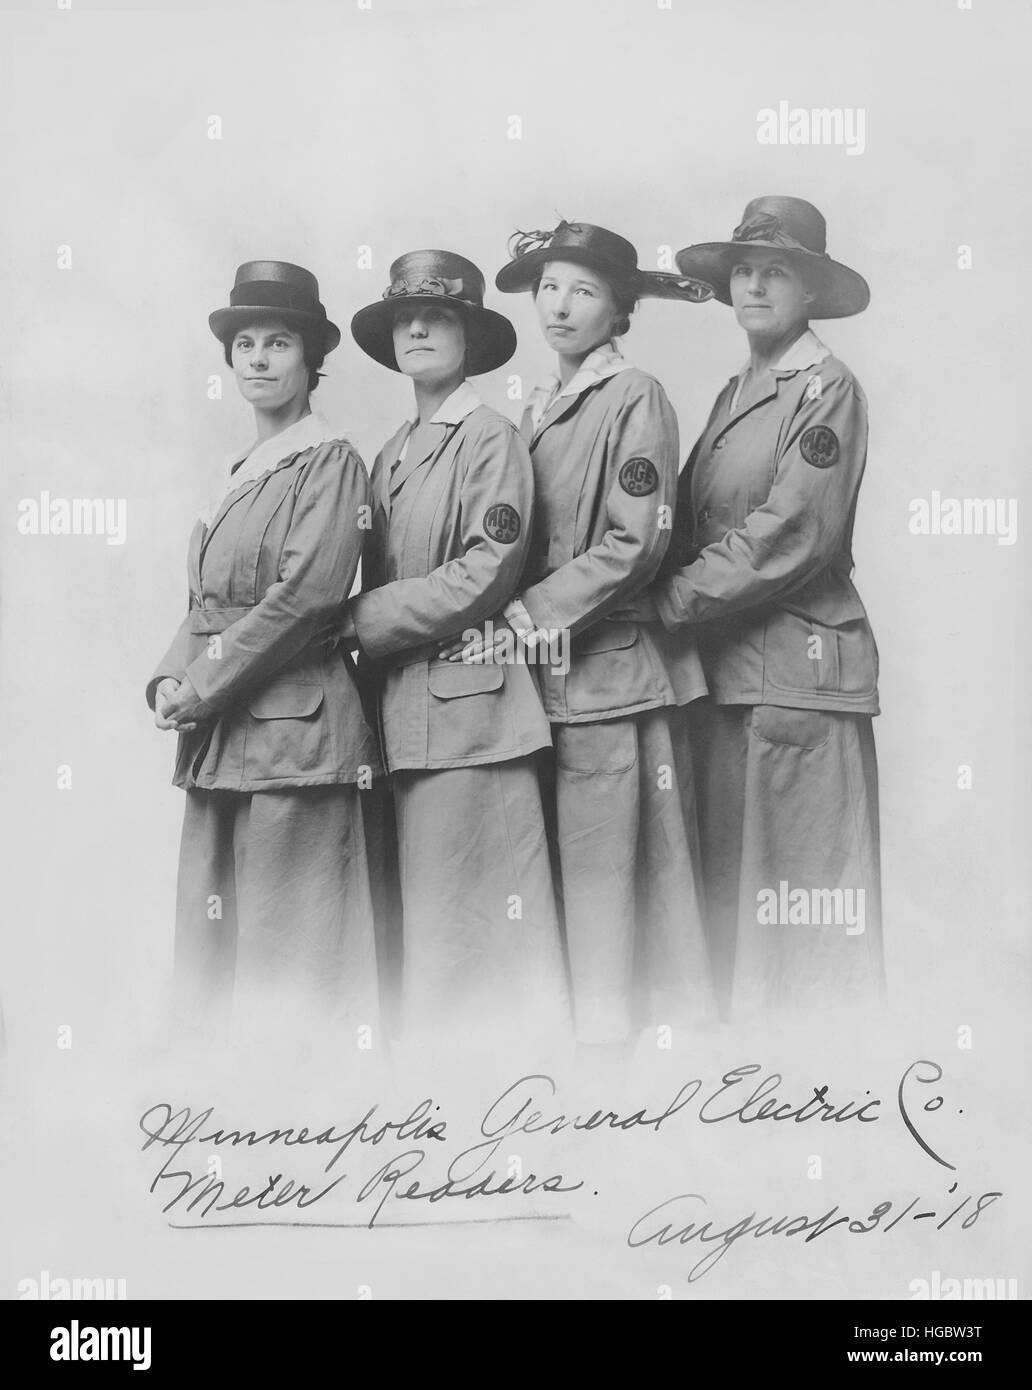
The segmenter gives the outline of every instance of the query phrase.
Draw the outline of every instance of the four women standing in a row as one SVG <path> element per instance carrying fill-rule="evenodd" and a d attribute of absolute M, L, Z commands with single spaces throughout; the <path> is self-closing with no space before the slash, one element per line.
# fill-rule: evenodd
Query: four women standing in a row
<path fill-rule="evenodd" d="M 189 994 L 231 976 L 233 948 L 281 991 L 307 980 L 356 1022 L 375 1022 L 376 968 L 363 855 L 358 786 L 379 770 L 359 704 L 350 650 L 375 678 L 375 719 L 394 798 L 402 919 L 403 1025 L 420 1029 L 493 1021 L 552 1031 L 572 1012 L 582 1042 L 623 1042 L 641 1024 L 703 1022 L 736 988 L 769 1001 L 797 996 L 790 979 L 863 985 L 879 976 L 876 800 L 871 725 L 874 645 L 849 579 L 849 536 L 867 437 L 860 390 L 807 329 L 809 314 L 855 312 L 867 302 L 862 280 L 824 255 L 822 218 L 807 203 L 781 198 L 753 208 L 731 241 L 682 252 L 678 277 L 640 271 L 633 245 L 605 229 L 578 223 L 515 238 L 497 287 L 531 293 L 558 372 L 530 401 L 521 430 L 482 402 L 466 378 L 502 365 L 516 348 L 509 321 L 485 308 L 478 268 L 451 252 L 413 252 L 394 263 L 384 298 L 356 314 L 351 329 L 363 351 L 414 380 L 416 415 L 380 451 L 367 494 L 363 470 L 345 440 L 331 445 L 340 496 L 319 491 L 326 445 L 300 378 L 286 408 L 274 380 L 292 339 L 302 368 L 332 343 L 312 277 L 276 262 L 241 268 L 231 308 L 211 318 L 257 417 L 259 441 L 234 473 L 211 523 L 194 531 L 189 618 L 150 686 L 159 726 L 181 729 L 177 780 L 188 789 L 177 925 L 177 971 Z M 625 362 L 616 343 L 640 297 L 729 298 L 753 352 L 728 411 L 721 396 L 706 434 L 707 462 L 732 437 L 728 479 L 718 468 L 699 507 L 697 445 L 678 496 L 676 419 L 659 382 Z M 864 935 L 788 923 L 760 928 L 747 899 L 764 875 L 802 889 L 870 888 Z M 529 659 L 513 662 L 468 631 L 489 621 Z M 809 659 L 804 682 L 774 687 L 778 642 L 783 663 Z M 568 668 L 537 659 L 555 631 L 570 637 Z M 701 878 L 693 759 L 703 767 Z M 255 841 L 253 827 L 282 823 L 285 842 Z M 854 721 L 816 728 L 817 711 L 851 712 Z M 834 651 L 794 653 L 795 640 L 817 637 Z M 348 596 L 365 536 L 362 594 Z M 744 678 L 759 641 L 759 684 Z M 296 831 L 314 816 L 321 825 L 310 841 Z M 211 897 L 234 908 L 211 920 Z M 219 750 L 240 743 L 239 766 Z"/>

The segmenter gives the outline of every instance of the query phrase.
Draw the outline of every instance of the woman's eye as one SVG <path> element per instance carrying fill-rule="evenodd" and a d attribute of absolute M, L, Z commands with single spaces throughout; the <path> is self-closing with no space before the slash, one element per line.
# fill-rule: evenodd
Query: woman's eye
<path fill-rule="evenodd" d="M 589 297 L 593 297 L 592 292 L 585 287 L 578 287 L 576 293 L 585 295 Z"/>

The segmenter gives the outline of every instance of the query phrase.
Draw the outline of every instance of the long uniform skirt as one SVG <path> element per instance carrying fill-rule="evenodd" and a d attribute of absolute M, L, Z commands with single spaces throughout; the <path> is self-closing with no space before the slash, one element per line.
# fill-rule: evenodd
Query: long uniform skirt
<path fill-rule="evenodd" d="M 877 767 L 871 717 L 843 712 L 715 704 L 708 697 L 689 706 L 703 857 L 707 923 L 722 1002 L 737 1015 L 776 1008 L 860 1006 L 879 997 L 883 979 Z"/>
<path fill-rule="evenodd" d="M 555 749 L 555 833 L 561 870 L 562 896 L 578 1038 L 591 1043 L 621 1043 L 641 1026 L 696 1025 L 712 1020 L 716 1005 L 698 892 L 699 857 L 694 808 L 694 778 L 683 710 L 660 708 L 619 720 L 553 726 Z"/>
<path fill-rule="evenodd" d="M 266 1019 L 271 1029 L 306 1021 L 377 1030 L 379 1015 L 373 917 L 359 789 L 352 785 L 332 785 L 252 794 L 188 790 L 179 864 L 175 953 L 176 995 L 181 1013 L 207 1024 L 226 1012 L 232 995 L 235 1016 Z"/>
<path fill-rule="evenodd" d="M 568 1022 L 568 995 L 539 786 L 532 756 L 484 766 L 395 773 L 392 779 L 398 838 L 398 857 L 403 917 L 402 1030 L 446 1033 L 460 1027 L 555 1030 Z"/>

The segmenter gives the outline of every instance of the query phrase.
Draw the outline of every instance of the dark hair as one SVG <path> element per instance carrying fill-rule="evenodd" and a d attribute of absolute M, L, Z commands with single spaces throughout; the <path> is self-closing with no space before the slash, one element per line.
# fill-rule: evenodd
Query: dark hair
<path fill-rule="evenodd" d="M 623 336 L 630 330 L 630 315 L 635 311 L 638 301 L 638 296 L 634 287 L 627 282 L 590 266 L 593 273 L 607 285 L 613 297 L 618 317 L 614 321 L 613 336 Z M 538 275 L 532 285 L 532 297 L 536 300 L 540 287 L 542 276 Z"/>
<path fill-rule="evenodd" d="M 321 377 L 320 370 L 324 363 L 326 354 L 323 344 L 323 337 L 320 329 L 308 329 L 303 328 L 290 330 L 299 333 L 302 341 L 304 363 L 309 368 L 308 385 L 308 392 L 315 391 Z M 236 336 L 236 330 L 222 339 L 226 364 L 232 368 L 232 346 Z"/>

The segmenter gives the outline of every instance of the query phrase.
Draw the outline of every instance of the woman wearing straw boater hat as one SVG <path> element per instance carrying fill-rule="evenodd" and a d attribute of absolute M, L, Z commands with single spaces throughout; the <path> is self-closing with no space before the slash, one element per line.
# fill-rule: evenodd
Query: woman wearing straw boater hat
<path fill-rule="evenodd" d="M 710 694 L 691 709 L 709 928 L 724 998 L 737 1006 L 862 1001 L 878 991 L 882 975 L 877 774 L 871 718 L 878 712 L 876 645 L 851 575 L 853 518 L 866 458 L 868 404 L 853 374 L 809 328 L 809 319 L 848 317 L 866 308 L 870 292 L 861 275 L 827 256 L 824 218 L 814 206 L 796 197 L 762 197 L 750 202 L 729 241 L 690 246 L 676 257 L 681 272 L 708 280 L 720 301 L 731 306 L 749 341 L 749 359 L 721 392 L 679 484 L 679 569 L 649 591 L 664 627 L 698 641 Z"/>
<path fill-rule="evenodd" d="M 373 471 L 374 519 L 362 594 L 349 604 L 341 635 L 375 663 L 381 677 L 381 734 L 394 792 L 403 919 L 402 1028 L 421 1033 L 465 1026 L 536 1027 L 540 1032 L 566 1023 L 567 1005 L 563 959 L 534 754 L 549 743 L 548 728 L 528 666 L 502 660 L 488 664 L 452 664 L 437 657 L 441 643 L 499 612 L 519 584 L 530 535 L 534 483 L 527 449 L 512 423 L 485 404 L 466 378 L 494 370 L 510 359 L 517 341 L 509 320 L 483 305 L 484 278 L 472 262 L 449 251 L 423 249 L 396 259 L 383 297 L 354 315 L 351 331 L 360 347 L 381 366 L 412 379 L 416 414 L 391 437 L 377 458 Z"/>
<path fill-rule="evenodd" d="M 698 659 L 687 644 L 670 643 L 663 631 L 611 616 L 655 577 L 670 540 L 678 457 L 676 417 L 659 382 L 624 359 L 617 345 L 640 298 L 708 299 L 709 288 L 692 278 L 641 271 L 633 244 L 601 226 L 563 222 L 553 232 L 517 233 L 496 283 L 505 293 L 531 292 L 546 342 L 556 354 L 556 375 L 531 396 L 522 427 L 533 458 L 536 490 L 534 527 L 520 594 L 505 609 L 506 620 L 532 648 L 554 631 L 568 634 L 571 650 L 568 670 L 537 666 L 545 712 L 552 726 L 555 833 L 578 1036 L 584 1043 L 625 1044 L 644 1022 L 699 1022 L 711 1008 L 709 969 L 696 898 L 694 819 L 689 809 L 691 770 L 674 707 L 697 697 L 705 690 Z"/>
<path fill-rule="evenodd" d="M 325 355 L 339 344 L 340 331 L 328 320 L 314 275 L 290 263 L 259 260 L 239 267 L 228 307 L 213 312 L 208 321 L 254 415 L 256 439 L 233 454 L 193 531 L 188 552 L 189 610 L 146 690 L 158 728 L 180 732 L 174 782 L 186 791 L 177 905 L 175 967 L 182 1007 L 209 1023 L 236 984 L 237 1004 L 264 1029 L 325 1019 L 376 1025 L 378 1004 L 372 916 L 359 790 L 378 768 L 375 737 L 365 721 L 351 663 L 333 649 L 334 623 L 357 575 L 370 496 L 362 459 L 309 405 Z"/>

